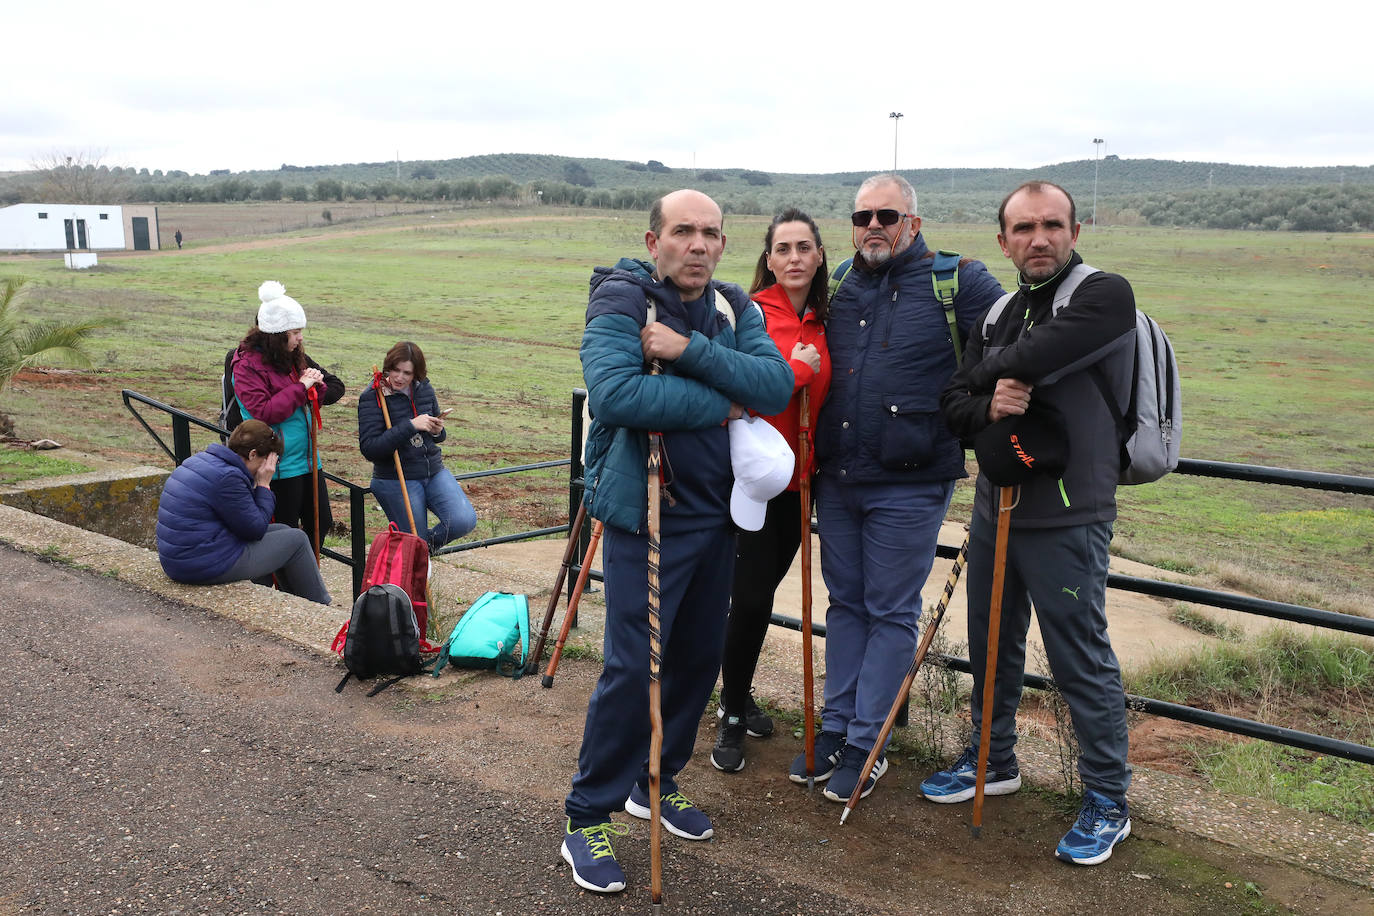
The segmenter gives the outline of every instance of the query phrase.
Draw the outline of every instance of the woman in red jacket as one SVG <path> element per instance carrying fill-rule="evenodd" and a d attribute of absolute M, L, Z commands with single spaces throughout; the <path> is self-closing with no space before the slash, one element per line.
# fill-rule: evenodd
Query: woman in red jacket
<path fill-rule="evenodd" d="M 738 540 L 736 573 L 722 665 L 721 720 L 711 763 L 718 769 L 732 773 L 744 767 L 744 735 L 763 737 L 773 733 L 773 721 L 759 709 L 752 696 L 751 684 L 772 613 L 775 590 L 789 569 L 799 548 L 802 513 L 810 514 L 810 507 L 801 506 L 800 478 L 814 469 L 798 467 L 787 489 L 768 503 L 763 527 L 758 532 L 742 531 Z M 828 269 L 818 227 L 807 214 L 789 208 L 774 218 L 766 233 L 764 249 L 758 260 L 750 295 L 765 313 L 769 335 L 791 365 L 795 379 L 792 399 L 783 413 L 766 418 L 797 451 L 800 423 L 800 391 L 809 391 L 810 418 L 813 424 L 830 386 L 831 366 L 824 333 L 828 294 Z"/>

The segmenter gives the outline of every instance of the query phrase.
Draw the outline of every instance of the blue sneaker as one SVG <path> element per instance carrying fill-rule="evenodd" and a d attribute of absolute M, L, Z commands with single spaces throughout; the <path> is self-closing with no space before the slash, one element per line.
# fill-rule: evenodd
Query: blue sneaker
<path fill-rule="evenodd" d="M 626 885 L 624 873 L 618 864 L 611 843 L 611 835 L 623 836 L 629 833 L 628 825 L 612 822 L 605 822 L 589 827 L 573 829 L 569 817 L 561 850 L 562 857 L 572 868 L 574 881 L 580 887 L 600 893 L 614 893 L 622 891 Z"/>
<path fill-rule="evenodd" d="M 713 826 L 707 815 L 695 806 L 679 792 L 660 795 L 660 818 L 663 825 L 670 833 L 688 840 L 700 841 L 709 839 L 713 834 Z M 648 793 L 636 783 L 625 804 L 626 812 L 638 818 L 648 820 L 651 814 Z"/>
<path fill-rule="evenodd" d="M 1074 825 L 1059 842 L 1054 855 L 1061 860 L 1081 865 L 1095 865 L 1110 859 L 1115 845 L 1130 835 L 1131 825 L 1127 807 L 1093 790 L 1087 790 L 1079 816 Z"/>
<path fill-rule="evenodd" d="M 814 749 L 815 769 L 814 782 L 823 782 L 831 777 L 845 745 L 846 737 L 838 732 L 822 731 L 816 736 Z M 806 756 L 804 752 L 797 756 L 792 763 L 789 772 L 789 779 L 795 783 L 803 784 L 807 782 Z"/>
<path fill-rule="evenodd" d="M 854 745 L 846 743 L 835 768 L 824 790 L 825 797 L 830 800 L 845 803 L 849 801 L 858 784 L 859 775 L 870 752 Z M 876 761 L 873 768 L 865 782 L 859 797 L 864 798 L 873 792 L 877 781 L 887 770 L 886 756 L 882 755 Z"/>
<path fill-rule="evenodd" d="M 935 773 L 920 784 L 920 790 L 926 799 L 937 803 L 958 803 L 974 798 L 976 785 L 977 749 L 968 746 L 950 768 Z M 1008 769 L 999 771 L 989 770 L 986 775 L 985 796 L 1007 795 L 1018 791 L 1022 784 L 1018 766 L 1014 761 Z"/>

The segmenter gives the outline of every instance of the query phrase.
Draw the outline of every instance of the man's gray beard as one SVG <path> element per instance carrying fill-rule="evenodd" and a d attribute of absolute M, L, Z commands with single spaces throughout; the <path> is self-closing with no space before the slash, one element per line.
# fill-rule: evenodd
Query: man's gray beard
<path fill-rule="evenodd" d="M 875 268 L 883 264 L 892 257 L 892 252 L 890 248 L 881 248 L 871 249 L 865 248 L 861 250 L 861 255 L 867 265 L 871 268 Z"/>

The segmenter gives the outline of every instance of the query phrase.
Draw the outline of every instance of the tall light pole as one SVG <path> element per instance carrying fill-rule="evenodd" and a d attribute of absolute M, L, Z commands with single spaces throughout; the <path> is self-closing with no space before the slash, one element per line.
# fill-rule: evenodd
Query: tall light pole
<path fill-rule="evenodd" d="M 894 152 L 893 173 L 895 174 L 897 170 L 898 131 L 898 126 L 899 120 L 904 116 L 903 113 L 894 111 L 889 114 L 894 123 Z"/>
<path fill-rule="evenodd" d="M 1097 227 L 1096 206 L 1100 147 L 1106 140 L 1099 138 L 1094 138 L 1092 141 L 1095 146 L 1094 163 L 1094 179 L 1093 192 L 1092 215 L 1092 222 L 1094 229 Z"/>

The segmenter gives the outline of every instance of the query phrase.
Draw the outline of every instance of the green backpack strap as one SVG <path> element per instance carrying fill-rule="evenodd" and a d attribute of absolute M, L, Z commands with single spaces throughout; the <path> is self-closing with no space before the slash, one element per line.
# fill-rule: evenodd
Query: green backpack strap
<path fill-rule="evenodd" d="M 518 605 L 517 612 L 517 621 L 520 643 L 520 655 L 515 660 L 514 671 L 509 675 L 514 679 L 518 679 L 524 675 L 528 654 L 531 650 L 530 627 L 527 596 L 520 594 L 516 596 Z"/>
<path fill-rule="evenodd" d="M 932 266 L 932 279 L 935 296 L 945 311 L 956 356 L 956 363 L 962 364 L 962 350 L 954 306 L 959 284 L 959 269 L 961 258 L 960 253 L 943 250 L 937 250 Z"/>
<path fill-rule="evenodd" d="M 932 281 L 935 296 L 945 311 L 957 362 L 962 363 L 962 350 L 954 308 L 959 285 L 958 271 L 963 259 L 959 253 L 943 250 L 935 252 L 932 268 Z M 847 258 L 837 266 L 829 279 L 829 297 L 832 301 L 834 296 L 853 267 L 853 258 Z"/>
<path fill-rule="evenodd" d="M 828 299 L 833 299 L 838 289 L 853 267 L 853 258 L 847 258 L 838 265 L 832 273 L 828 285 Z"/>

